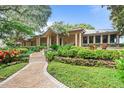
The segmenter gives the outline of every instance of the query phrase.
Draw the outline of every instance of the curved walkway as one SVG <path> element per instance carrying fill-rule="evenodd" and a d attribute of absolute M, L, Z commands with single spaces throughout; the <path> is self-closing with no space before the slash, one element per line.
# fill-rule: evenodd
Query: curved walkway
<path fill-rule="evenodd" d="M 21 70 L 14 74 L 4 81 L 0 83 L 0 88 L 52 88 L 67 87 L 65 86 L 54 78 L 49 74 L 48 75 L 47 68 L 47 61 L 46 63 L 45 58 L 43 52 L 42 53 L 40 52 L 36 52 L 38 53 L 33 53 L 30 57 L 29 64 Z"/>

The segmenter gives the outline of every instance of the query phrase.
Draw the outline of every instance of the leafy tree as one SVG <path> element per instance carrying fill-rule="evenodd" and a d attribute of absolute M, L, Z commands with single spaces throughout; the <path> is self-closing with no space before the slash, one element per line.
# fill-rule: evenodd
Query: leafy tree
<path fill-rule="evenodd" d="M 118 30 L 116 31 L 120 31 L 123 35 L 124 33 L 124 6 L 118 5 L 110 5 L 106 7 L 108 8 L 106 9 L 110 10 L 111 13 L 110 20 L 112 20 L 114 28 Z"/>
<path fill-rule="evenodd" d="M 35 5 L 28 6 L 24 6 L 18 5 L 20 6 L 0 6 L 0 13 L 2 16 L 0 17 L 3 17 L 9 20 L 15 20 L 20 21 L 24 23 L 29 25 L 30 26 L 35 28 L 36 30 L 41 28 L 47 25 L 46 24 L 46 23 L 51 14 L 51 8 L 48 6 L 43 5 L 39 5 L 35 6 Z"/>
<path fill-rule="evenodd" d="M 51 14 L 51 8 L 48 6 L 42 6 L 44 5 L 36 6 L 23 6 L 19 5 L 21 6 L 0 6 L 0 37 L 2 40 L 3 38 L 5 42 L 6 42 L 10 41 L 14 43 L 18 40 L 19 40 L 33 34 L 36 31 L 40 31 L 41 28 L 45 26 L 46 26 L 47 21 L 49 17 Z"/>
<path fill-rule="evenodd" d="M 96 29 L 94 27 L 89 24 L 75 24 L 74 27 L 85 29 Z"/>
<path fill-rule="evenodd" d="M 14 43 L 17 44 L 15 42 L 22 39 L 26 36 L 31 35 L 33 35 L 33 31 L 34 29 L 28 26 L 17 21 L 5 21 L 0 25 L 1 28 L 0 32 L 0 36 L 4 41 L 4 43 L 11 42 L 12 44 L 12 41 L 14 45 Z"/>
<path fill-rule="evenodd" d="M 72 31 L 71 30 L 80 28 L 85 29 L 95 29 L 95 28 L 88 24 L 72 24 L 74 25 L 70 24 L 63 24 L 65 23 L 61 21 L 59 22 L 54 22 L 52 26 L 51 27 L 54 31 L 60 34 L 61 33 L 67 34 L 68 31 Z"/>
<path fill-rule="evenodd" d="M 54 29 L 52 30 L 59 34 L 65 33 L 63 34 L 67 33 L 68 30 L 67 25 L 66 25 L 61 21 L 59 22 L 54 22 L 52 26 L 50 28 Z"/>

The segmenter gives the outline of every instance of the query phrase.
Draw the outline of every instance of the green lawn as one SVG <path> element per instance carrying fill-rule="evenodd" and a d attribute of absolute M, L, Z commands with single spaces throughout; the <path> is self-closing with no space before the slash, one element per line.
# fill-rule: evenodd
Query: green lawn
<path fill-rule="evenodd" d="M 94 67 L 80 66 L 72 65 L 58 62 L 52 61 L 54 62 L 49 63 L 48 68 L 48 72 L 52 75 L 57 79 L 63 83 L 67 86 L 69 87 L 73 87 L 74 89 L 74 87 L 81 88 L 79 87 L 86 88 L 113 88 L 118 87 L 116 88 L 124 87 L 124 83 L 122 83 L 118 76 L 117 71 L 116 69 L 101 67 Z"/>
<path fill-rule="evenodd" d="M 10 76 L 25 66 L 27 63 L 20 63 L 18 64 L 17 64 L 5 67 L 5 68 L 0 69 L 0 78 L 4 78 L 4 79 Z"/>

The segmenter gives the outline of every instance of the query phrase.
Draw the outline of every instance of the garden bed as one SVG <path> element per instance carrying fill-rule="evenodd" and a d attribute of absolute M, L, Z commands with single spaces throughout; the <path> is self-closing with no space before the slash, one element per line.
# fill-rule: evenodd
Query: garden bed
<path fill-rule="evenodd" d="M 84 66 L 103 66 L 107 67 L 114 68 L 116 67 L 116 63 L 110 60 L 102 60 L 92 59 L 88 59 L 76 58 L 64 57 L 60 57 L 56 56 L 55 55 L 54 60 L 65 63 L 77 65 Z"/>
<path fill-rule="evenodd" d="M 112 68 L 98 67 L 79 66 L 68 64 L 63 63 L 54 61 L 53 60 L 50 64 L 49 62 L 48 68 L 48 72 L 52 75 L 57 79 L 63 83 L 67 86 L 73 88 L 124 88 L 124 84 L 120 79 L 118 76 L 118 72 L 117 69 Z"/>

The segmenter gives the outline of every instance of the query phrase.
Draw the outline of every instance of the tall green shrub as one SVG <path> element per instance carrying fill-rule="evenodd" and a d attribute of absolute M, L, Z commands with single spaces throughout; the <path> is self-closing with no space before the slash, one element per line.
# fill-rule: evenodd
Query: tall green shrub
<path fill-rule="evenodd" d="M 118 69 L 118 74 L 119 78 L 123 81 L 121 82 L 124 82 L 124 58 L 119 58 L 121 59 L 117 59 L 115 60 L 117 69 Z"/>
<path fill-rule="evenodd" d="M 48 61 L 52 61 L 54 58 L 55 55 L 56 57 L 57 53 L 58 52 L 52 51 L 47 51 L 46 50 L 45 55 L 48 60 Z"/>

